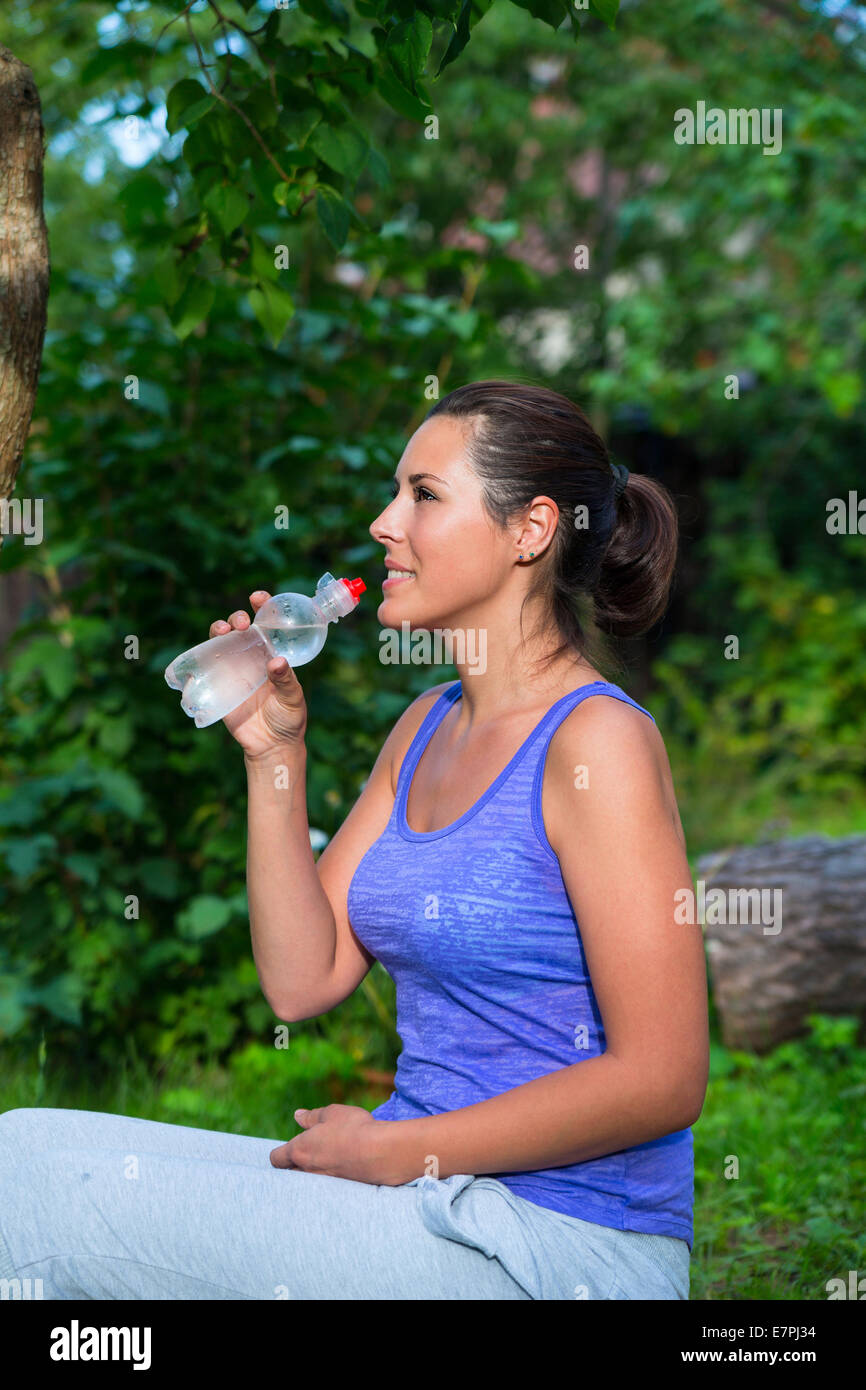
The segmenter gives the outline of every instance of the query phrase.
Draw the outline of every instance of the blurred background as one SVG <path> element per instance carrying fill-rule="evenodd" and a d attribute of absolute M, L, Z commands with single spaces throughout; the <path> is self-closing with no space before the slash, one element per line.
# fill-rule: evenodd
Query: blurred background
<path fill-rule="evenodd" d="M 300 677 L 309 704 L 309 818 L 317 851 L 346 817 L 394 720 L 419 692 L 455 674 L 452 668 L 381 664 L 377 618 L 382 549 L 367 536 L 407 441 L 435 399 L 467 381 L 507 375 L 548 385 L 582 405 L 619 460 L 666 483 L 680 507 L 681 555 L 670 609 L 650 635 L 617 647 L 628 672 L 618 682 L 654 714 L 668 749 L 693 869 L 702 857 L 809 835 L 866 836 L 866 520 L 848 500 L 864 480 L 863 7 L 710 0 L 695 6 L 531 3 L 304 3 L 5 0 L 0 41 L 34 73 L 45 130 L 45 208 L 52 264 L 42 375 L 15 496 L 44 499 L 42 543 L 8 533 L 0 550 L 0 1048 L 0 1106 L 74 1105 L 288 1140 L 297 1131 L 291 1110 L 339 1101 L 373 1106 L 388 1096 L 398 1051 L 392 983 L 378 963 L 353 998 L 324 1018 L 293 1025 L 282 1049 L 251 958 L 245 888 L 245 777 L 241 752 L 222 726 L 197 731 L 162 678 L 165 665 L 261 588 L 310 592 L 323 571 L 364 577 L 369 593 Z M 712 1080 L 695 1136 L 696 1190 L 692 1298 L 822 1298 L 825 1280 L 864 1265 L 866 1063 L 861 1010 L 802 1008 L 784 1040 L 767 1049 L 726 1043 L 712 990 Z M 782 110 L 783 146 L 675 143 L 674 112 L 698 105 Z M 843 498 L 849 526 L 828 530 L 828 503 Z M 739 1179 L 724 1178 L 727 1155 L 741 1156 Z"/>

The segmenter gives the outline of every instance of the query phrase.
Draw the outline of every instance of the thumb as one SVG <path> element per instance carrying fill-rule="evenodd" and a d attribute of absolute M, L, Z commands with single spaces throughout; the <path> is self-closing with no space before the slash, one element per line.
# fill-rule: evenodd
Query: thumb
<path fill-rule="evenodd" d="M 274 658 L 268 667 L 268 676 L 272 683 L 280 690 L 287 690 L 297 683 L 295 675 L 293 670 L 285 657 Z"/>

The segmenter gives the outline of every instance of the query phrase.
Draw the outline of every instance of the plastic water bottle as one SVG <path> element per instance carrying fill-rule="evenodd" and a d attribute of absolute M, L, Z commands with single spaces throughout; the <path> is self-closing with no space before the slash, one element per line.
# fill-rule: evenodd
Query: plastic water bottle
<path fill-rule="evenodd" d="M 201 729 L 225 717 L 268 679 L 267 662 L 277 657 L 285 657 L 293 669 L 311 661 L 324 647 L 329 624 L 353 611 L 366 587 L 361 578 L 336 580 L 329 572 L 320 577 L 313 598 L 289 592 L 276 595 L 262 605 L 249 628 L 212 637 L 176 657 L 164 671 L 167 685 L 182 692 L 181 707 Z"/>

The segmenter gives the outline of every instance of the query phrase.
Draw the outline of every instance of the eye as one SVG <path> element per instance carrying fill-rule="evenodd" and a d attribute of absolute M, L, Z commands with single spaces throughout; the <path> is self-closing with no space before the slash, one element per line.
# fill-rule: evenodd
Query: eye
<path fill-rule="evenodd" d="M 421 485 L 417 484 L 412 488 L 417 501 L 438 500 L 434 494 Z M 398 483 L 393 482 L 390 496 L 392 501 L 398 495 L 399 489 Z M 424 494 L 423 498 L 420 494 Z"/>

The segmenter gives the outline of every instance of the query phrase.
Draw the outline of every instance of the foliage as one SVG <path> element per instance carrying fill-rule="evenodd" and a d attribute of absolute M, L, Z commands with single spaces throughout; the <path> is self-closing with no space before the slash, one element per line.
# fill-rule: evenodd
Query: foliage
<path fill-rule="evenodd" d="M 162 680 L 165 665 L 259 588 L 308 590 L 324 571 L 364 573 L 369 593 L 301 678 L 310 708 L 309 811 L 321 840 L 345 818 L 390 727 L 409 700 L 451 672 L 380 664 L 375 616 L 379 548 L 368 535 L 406 440 L 436 396 L 469 378 L 530 374 L 580 401 L 632 466 L 668 480 L 684 506 L 683 564 L 676 617 L 645 644 L 654 682 L 645 697 L 667 740 L 693 854 L 766 825 L 864 824 L 862 537 L 827 534 L 826 501 L 856 485 L 862 417 L 863 207 L 850 194 L 862 174 L 856 44 L 840 42 L 830 19 L 783 18 L 760 6 L 760 46 L 749 13 L 708 2 L 688 20 L 661 6 L 598 4 L 575 45 L 575 13 L 566 5 L 306 3 L 287 14 L 246 4 L 147 4 L 12 4 L 7 41 L 35 69 L 48 136 L 46 199 L 54 265 L 43 375 L 19 495 L 44 498 L 44 543 L 5 539 L 0 569 L 32 580 L 31 599 L 2 663 L 0 831 L 0 1038 L 25 1053 L 47 1032 L 52 1048 L 113 1064 L 128 1045 L 149 1060 L 250 1057 L 275 1025 L 251 964 L 244 882 L 245 799 L 242 760 L 225 729 L 195 730 Z M 673 110 L 705 98 L 762 106 L 768 90 L 785 91 L 785 144 L 775 158 L 748 147 L 679 147 L 670 139 Z M 391 983 L 377 965 L 356 997 L 310 1030 L 361 1065 L 387 1071 L 396 1056 Z M 591 246 L 589 273 L 574 270 L 573 248 Z M 740 399 L 725 399 L 724 380 L 739 372 Z M 739 662 L 725 658 L 727 634 L 740 638 Z M 692 471 L 675 471 L 683 440 Z"/>
<path fill-rule="evenodd" d="M 707 1101 L 695 1131 L 695 1193 L 702 1212 L 695 1243 L 691 1299 L 825 1299 L 828 1279 L 847 1278 L 847 1269 L 862 1267 L 862 1194 L 866 1175 L 858 1128 L 851 1118 L 861 1111 L 866 1090 L 866 1050 L 856 1045 L 859 1019 L 812 1015 L 805 1039 L 785 1043 L 761 1058 L 713 1043 Z"/>

